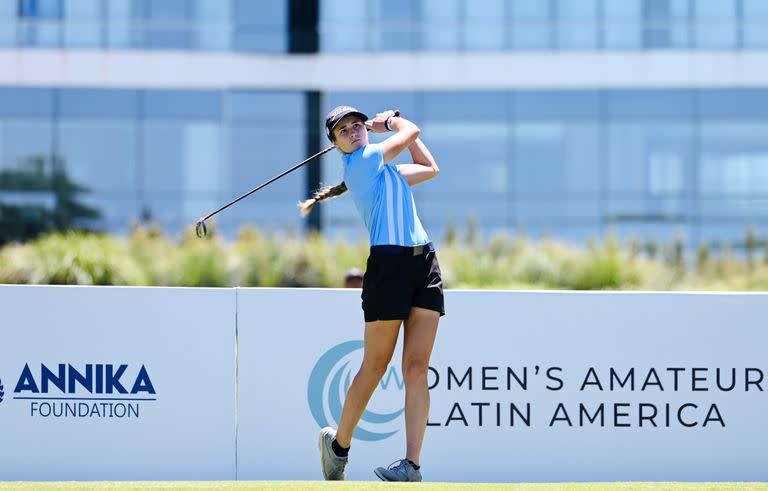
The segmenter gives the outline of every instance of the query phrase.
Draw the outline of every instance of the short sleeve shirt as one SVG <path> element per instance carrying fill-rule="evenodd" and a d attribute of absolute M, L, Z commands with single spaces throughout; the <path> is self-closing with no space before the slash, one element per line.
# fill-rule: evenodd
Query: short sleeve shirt
<path fill-rule="evenodd" d="M 369 232 L 371 245 L 390 245 L 415 246 L 427 243 L 429 239 L 418 217 L 411 189 L 407 182 L 399 173 L 395 165 L 384 163 L 383 152 L 380 144 L 368 144 L 354 152 L 343 156 L 344 164 L 344 180 L 348 188 Z"/>

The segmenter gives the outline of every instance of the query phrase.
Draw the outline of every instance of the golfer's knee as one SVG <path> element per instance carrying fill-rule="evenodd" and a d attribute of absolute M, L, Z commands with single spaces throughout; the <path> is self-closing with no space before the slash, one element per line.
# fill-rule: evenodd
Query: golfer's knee
<path fill-rule="evenodd" d="M 362 363 L 360 371 L 366 375 L 380 380 L 385 374 L 391 358 L 385 357 L 367 357 Z"/>
<path fill-rule="evenodd" d="M 404 381 L 406 386 L 416 386 L 425 385 L 427 381 L 427 374 L 429 367 L 428 359 L 412 359 L 403 362 L 403 373 Z"/>

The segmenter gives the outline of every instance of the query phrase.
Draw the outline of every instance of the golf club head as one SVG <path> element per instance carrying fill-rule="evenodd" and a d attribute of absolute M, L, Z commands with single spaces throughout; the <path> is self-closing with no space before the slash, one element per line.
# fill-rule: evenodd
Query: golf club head
<path fill-rule="evenodd" d="M 196 234 L 199 238 L 205 238 L 207 235 L 207 228 L 203 219 L 200 219 L 196 224 L 195 228 Z"/>

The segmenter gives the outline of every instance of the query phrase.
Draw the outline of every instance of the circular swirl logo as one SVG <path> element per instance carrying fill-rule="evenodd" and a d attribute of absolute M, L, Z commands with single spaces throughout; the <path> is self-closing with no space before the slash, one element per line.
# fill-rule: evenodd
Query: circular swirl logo
<path fill-rule="evenodd" d="M 363 341 L 349 341 L 334 346 L 321 356 L 315 365 L 309 377 L 307 397 L 310 411 L 315 420 L 320 427 L 331 426 L 336 427 L 341 417 L 344 397 L 349 387 L 352 377 L 352 369 L 350 365 L 359 351 L 363 351 Z M 404 411 L 403 406 L 396 410 L 387 412 L 378 412 L 366 409 L 362 415 L 360 423 L 354 433 L 353 438 L 365 441 L 376 441 L 385 439 L 397 433 L 393 423 Z M 400 390 L 402 386 L 398 380 L 391 382 L 390 377 L 396 375 L 391 367 L 385 376 L 383 387 L 388 389 L 394 382 Z"/>

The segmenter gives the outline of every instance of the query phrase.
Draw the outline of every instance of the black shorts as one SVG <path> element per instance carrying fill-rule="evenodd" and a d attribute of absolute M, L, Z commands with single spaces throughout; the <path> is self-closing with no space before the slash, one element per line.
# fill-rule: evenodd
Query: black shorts
<path fill-rule="evenodd" d="M 441 316 L 445 314 L 443 288 L 440 268 L 432 243 L 424 246 L 413 247 L 391 246 L 372 246 L 363 281 L 362 300 L 365 322 L 380 320 L 404 320 L 408 318 L 411 307 L 419 307 L 439 312 Z"/>

